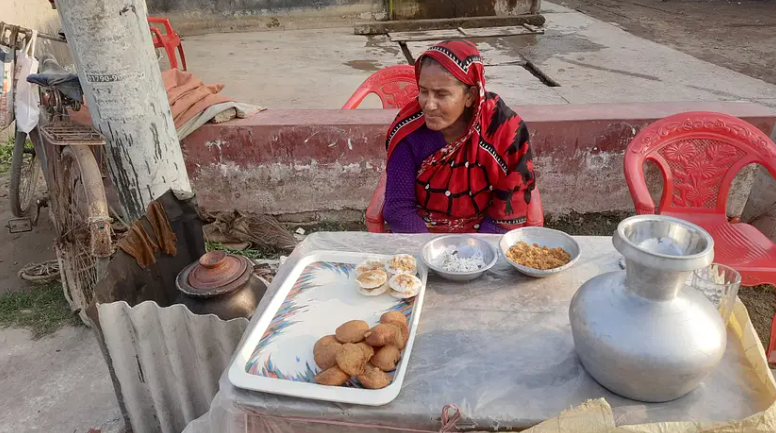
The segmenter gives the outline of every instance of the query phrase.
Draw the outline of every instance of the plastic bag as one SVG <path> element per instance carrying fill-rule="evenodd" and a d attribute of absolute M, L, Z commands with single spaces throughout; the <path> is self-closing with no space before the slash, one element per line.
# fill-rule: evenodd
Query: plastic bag
<path fill-rule="evenodd" d="M 0 130 L 4 129 L 10 125 L 14 119 L 13 99 L 14 69 L 15 64 L 14 57 L 14 50 L 10 48 L 0 46 Z"/>
<path fill-rule="evenodd" d="M 17 131 L 28 133 L 37 126 L 39 118 L 39 95 L 36 87 L 27 81 L 27 77 L 38 72 L 38 61 L 34 56 L 37 37 L 37 30 L 32 30 L 32 36 L 23 50 L 17 53 L 16 60 L 16 91 L 14 103 Z"/>

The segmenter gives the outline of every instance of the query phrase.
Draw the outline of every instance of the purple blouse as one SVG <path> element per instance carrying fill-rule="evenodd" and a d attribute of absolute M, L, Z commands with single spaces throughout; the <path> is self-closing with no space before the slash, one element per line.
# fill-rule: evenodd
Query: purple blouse
<path fill-rule="evenodd" d="M 431 130 L 423 125 L 399 143 L 394 150 L 387 166 L 387 177 L 383 217 L 394 233 L 428 233 L 427 224 L 418 213 L 419 206 L 416 198 L 415 189 L 417 173 L 423 161 L 446 145 L 444 138 L 441 132 Z M 479 233 L 505 233 L 507 230 L 501 228 L 487 215 L 480 225 Z"/>

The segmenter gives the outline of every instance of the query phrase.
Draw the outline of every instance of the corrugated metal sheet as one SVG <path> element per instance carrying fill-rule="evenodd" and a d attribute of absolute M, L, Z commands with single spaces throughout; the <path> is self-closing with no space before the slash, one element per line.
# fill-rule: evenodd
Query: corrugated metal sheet
<path fill-rule="evenodd" d="M 248 324 L 247 318 L 224 321 L 213 315 L 202 316 L 192 314 L 186 307 L 179 305 L 163 308 L 150 300 L 131 308 L 125 301 L 98 305 L 100 325 L 116 378 L 120 385 L 120 393 L 134 433 L 177 433 L 183 431 L 187 424 L 208 411 L 210 404 L 218 389 L 218 382 Z"/>

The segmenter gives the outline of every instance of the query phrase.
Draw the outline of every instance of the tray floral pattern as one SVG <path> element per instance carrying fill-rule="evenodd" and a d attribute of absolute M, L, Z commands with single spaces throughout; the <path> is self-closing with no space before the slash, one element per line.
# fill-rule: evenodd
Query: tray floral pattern
<path fill-rule="evenodd" d="M 316 261 L 306 266 L 294 284 L 253 351 L 245 367 L 248 374 L 290 381 L 314 383 L 314 376 L 321 371 L 313 360 L 313 345 L 319 338 L 333 333 L 337 326 L 349 320 L 363 319 L 372 325 L 377 324 L 381 315 L 389 311 L 403 312 L 411 324 L 414 300 L 398 300 L 386 294 L 375 297 L 365 297 L 356 291 L 355 264 L 324 261 Z M 361 388 L 357 381 L 351 381 L 345 386 Z"/>

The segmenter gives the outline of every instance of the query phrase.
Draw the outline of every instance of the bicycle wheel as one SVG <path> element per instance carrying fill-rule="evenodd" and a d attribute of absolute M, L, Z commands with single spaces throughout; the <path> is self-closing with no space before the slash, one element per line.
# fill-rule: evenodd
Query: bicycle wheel
<path fill-rule="evenodd" d="M 28 142 L 26 133 L 18 131 L 16 133 L 11 166 L 11 176 L 9 190 L 9 195 L 12 213 L 16 217 L 22 217 L 26 215 L 34 201 L 37 184 L 42 171 L 39 159 L 31 142 Z"/>
<path fill-rule="evenodd" d="M 112 253 L 111 227 L 108 207 L 99 167 L 89 146 L 66 146 L 62 151 L 60 159 L 61 174 L 55 212 L 58 234 L 56 249 L 60 265 L 65 295 L 72 309 L 79 312 L 83 321 L 88 324 L 85 315 L 85 308 L 91 304 L 94 298 L 94 287 L 102 276 Z"/>

